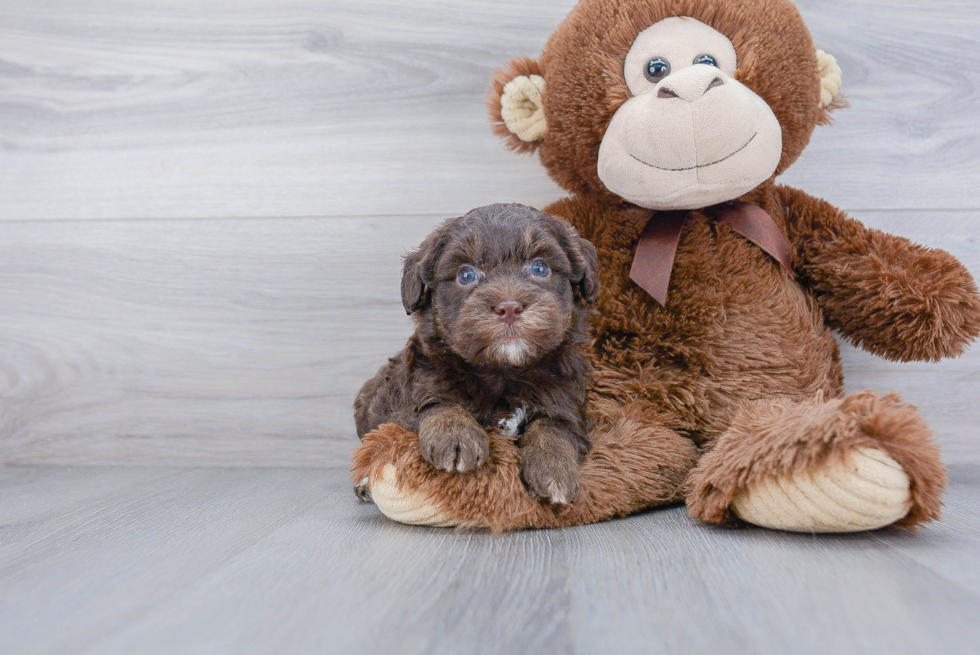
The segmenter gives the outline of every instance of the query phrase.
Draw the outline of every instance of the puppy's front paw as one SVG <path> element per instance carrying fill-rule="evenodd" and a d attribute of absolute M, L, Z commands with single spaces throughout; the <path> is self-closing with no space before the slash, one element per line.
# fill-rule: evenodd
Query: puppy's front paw
<path fill-rule="evenodd" d="M 470 414 L 462 410 L 447 410 L 432 413 L 421 422 L 419 429 L 419 443 L 423 458 L 436 468 L 450 472 L 470 472 L 482 466 L 489 459 L 489 439 L 484 429 L 480 427 Z"/>
<path fill-rule="evenodd" d="M 575 501 L 580 494 L 579 471 L 576 459 L 569 460 L 560 453 L 536 449 L 522 452 L 520 465 L 522 477 L 533 495 L 556 505 L 567 505 Z"/>

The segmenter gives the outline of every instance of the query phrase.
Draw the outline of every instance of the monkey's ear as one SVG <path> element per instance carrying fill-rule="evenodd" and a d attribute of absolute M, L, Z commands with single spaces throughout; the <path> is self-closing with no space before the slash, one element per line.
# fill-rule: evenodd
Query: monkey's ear
<path fill-rule="evenodd" d="M 577 242 L 579 253 L 579 257 L 572 261 L 572 275 L 570 279 L 576 285 L 581 301 L 585 304 L 592 304 L 596 300 L 600 286 L 597 252 L 595 247 L 590 241 L 577 236 Z"/>
<path fill-rule="evenodd" d="M 505 139 L 508 147 L 520 153 L 532 152 L 539 146 L 547 131 L 543 100 L 545 88 L 545 81 L 539 64 L 531 58 L 522 57 L 509 61 L 503 69 L 497 69 L 492 73 L 491 86 L 487 89 L 488 104 L 493 132 Z"/>
<path fill-rule="evenodd" d="M 820 116 L 818 123 L 822 125 L 830 124 L 832 120 L 830 114 L 833 110 L 846 107 L 847 104 L 840 92 L 842 85 L 842 71 L 835 57 L 818 48 L 816 52 L 821 89 L 819 102 Z"/>

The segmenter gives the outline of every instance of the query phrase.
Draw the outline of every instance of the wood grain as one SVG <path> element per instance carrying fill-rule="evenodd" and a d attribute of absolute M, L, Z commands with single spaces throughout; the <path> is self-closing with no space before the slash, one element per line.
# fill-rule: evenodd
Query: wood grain
<path fill-rule="evenodd" d="M 400 255 L 418 243 L 441 216 L 169 221 L 32 221 L 0 223 L 0 462 L 23 464 L 119 463 L 314 466 L 343 465 L 356 444 L 350 406 L 362 382 L 403 345 L 411 329 L 399 300 Z M 980 423 L 980 413 L 974 401 L 980 371 L 980 350 L 940 364 L 894 364 L 845 347 L 845 365 L 850 389 L 896 390 L 922 410 L 945 446 L 947 461 L 980 461 L 974 426 Z M 980 222 L 980 212 L 859 213 L 866 222 L 953 252 L 977 275 L 980 265 L 973 226 Z"/>
<path fill-rule="evenodd" d="M 880 542 L 911 560 L 938 573 L 951 582 L 974 593 L 980 593 L 980 568 L 976 562 L 980 537 L 980 466 L 953 464 L 949 472 L 951 492 L 944 497 L 943 520 L 920 533 L 901 533 L 882 535 Z"/>
<path fill-rule="evenodd" d="M 980 468 L 961 466 L 948 493 L 949 520 L 913 535 L 887 532 L 834 537 L 709 528 L 692 521 L 683 508 L 671 508 L 589 527 L 496 536 L 403 526 L 384 519 L 373 506 L 355 501 L 343 470 L 148 469 L 145 484 L 133 480 L 131 467 L 89 468 L 84 479 L 70 469 L 0 469 L 0 490 L 17 489 L 11 498 L 20 506 L 13 527 L 44 516 L 32 539 L 0 553 L 0 623 L 6 652 L 24 653 L 440 653 L 776 653 L 971 653 L 979 637 L 980 585 L 968 572 L 980 569 L 980 539 L 975 485 Z M 32 476 L 49 491 L 37 496 L 29 488 Z M 5 504 L 0 502 L 0 520 L 7 523 Z"/>
<path fill-rule="evenodd" d="M 401 345 L 409 329 L 397 303 L 397 260 L 437 220 L 490 201 L 517 200 L 540 206 L 562 194 L 535 160 L 508 154 L 487 130 L 482 96 L 489 69 L 515 54 L 536 53 L 573 2 L 381 1 L 210 0 L 185 8 L 155 0 L 142 4 L 97 0 L 80 6 L 47 0 L 31 3 L 0 2 L 0 331 L 0 463 L 75 463 L 323 465 L 344 462 L 353 444 L 349 404 L 362 380 Z M 842 59 L 850 103 L 834 128 L 821 128 L 803 159 L 785 178 L 883 227 L 953 251 L 978 272 L 974 191 L 980 184 L 977 159 L 979 52 L 969 46 L 980 21 L 970 2 L 807 2 L 800 4 L 818 43 Z M 898 366 L 846 349 L 850 388 L 898 389 L 927 414 L 953 461 L 974 461 L 977 413 L 971 400 L 980 377 L 976 355 L 939 365 Z M 910 78 L 910 66 L 927 59 L 929 71 Z"/>
<path fill-rule="evenodd" d="M 187 7 L 156 0 L 150 2 L 41 0 L 0 4 L 0 219 L 277 217 L 455 213 L 503 199 L 541 206 L 561 195 L 534 158 L 510 155 L 488 131 L 483 97 L 490 70 L 516 55 L 536 55 L 574 1 L 499 2 L 488 0 L 349 0 L 315 3 L 304 0 L 206 0 Z M 851 209 L 920 208 L 977 208 L 974 190 L 980 186 L 980 51 L 975 46 L 980 20 L 974 0 L 899 1 L 807 0 L 799 3 L 818 44 L 840 58 L 851 109 L 839 112 L 836 127 L 819 129 L 810 148 L 785 180 Z"/>
<path fill-rule="evenodd" d="M 399 259 L 408 244 L 418 244 L 436 218 L 179 221 L 15 222 L 0 225 L 0 400 L 0 461 L 63 463 L 104 461 L 321 465 L 345 460 L 354 442 L 350 405 L 361 383 L 405 341 L 411 326 L 398 302 Z"/>
<path fill-rule="evenodd" d="M 31 526 L 35 534 L 12 547 L 0 558 L 0 610 L 6 652 L 81 652 L 98 639 L 151 609 L 210 569 L 249 547 L 255 540 L 323 498 L 325 478 L 318 472 L 302 475 L 267 470 L 143 469 L 143 479 L 124 487 L 116 479 L 131 480 L 133 470 L 120 469 L 105 475 L 89 470 L 90 497 L 102 491 L 98 501 L 63 506 L 57 513 L 28 489 L 6 499 L 33 507 L 44 520 L 40 526 Z M 47 479 L 46 485 L 58 489 L 57 480 Z M 73 487 L 66 484 L 63 494 Z"/>

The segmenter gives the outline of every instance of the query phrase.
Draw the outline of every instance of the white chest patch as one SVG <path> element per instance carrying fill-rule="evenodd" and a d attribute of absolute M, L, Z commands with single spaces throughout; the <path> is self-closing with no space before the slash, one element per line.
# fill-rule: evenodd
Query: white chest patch
<path fill-rule="evenodd" d="M 516 437 L 520 435 L 523 426 L 528 416 L 528 408 L 524 405 L 513 410 L 511 414 L 506 419 L 501 419 L 498 423 L 498 428 L 504 436 L 512 437 Z"/>

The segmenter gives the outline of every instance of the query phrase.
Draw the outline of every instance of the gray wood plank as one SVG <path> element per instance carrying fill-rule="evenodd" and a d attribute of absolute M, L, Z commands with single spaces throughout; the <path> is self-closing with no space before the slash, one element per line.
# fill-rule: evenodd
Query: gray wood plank
<path fill-rule="evenodd" d="M 962 578 L 980 567 L 980 540 L 974 519 L 950 511 L 945 522 L 914 534 L 879 533 L 832 537 L 787 534 L 761 530 L 724 530 L 698 525 L 677 507 L 583 528 L 493 536 L 395 525 L 352 497 L 344 470 L 176 470 L 144 487 L 130 486 L 126 467 L 91 468 L 86 497 L 104 496 L 104 506 L 84 516 L 67 512 L 62 526 L 31 547 L 0 555 L 0 625 L 6 651 L 21 653 L 320 653 L 324 652 L 413 653 L 632 653 L 665 652 L 706 653 L 970 653 L 979 638 L 980 587 Z M 23 469 L 0 468 L 0 489 L 11 475 L 21 484 L 31 476 L 67 494 L 79 493 L 78 480 L 57 481 L 68 470 Z M 950 486 L 949 506 L 976 505 L 977 465 L 963 465 Z M 52 493 L 29 502 L 41 516 L 68 501 Z M 941 569 L 935 564 L 952 552 L 957 558 Z"/>
<path fill-rule="evenodd" d="M 301 0 L 209 0 L 184 9 L 160 0 L 135 5 L 122 0 L 7 2 L 0 7 L 0 219 L 228 217 L 458 213 L 475 206 L 505 199 L 541 206 L 561 194 L 534 159 L 508 154 L 487 129 L 483 95 L 491 68 L 514 56 L 535 55 L 574 1 L 499 2 L 487 0 L 348 0 L 314 4 Z M 974 44 L 980 21 L 974 0 L 938 0 L 928 3 L 887 0 L 803 0 L 800 4 L 818 44 L 841 58 L 851 110 L 840 112 L 836 127 L 819 129 L 812 146 L 785 179 L 849 208 L 977 208 L 974 191 L 980 184 L 980 94 L 980 53 Z"/>
<path fill-rule="evenodd" d="M 558 195 L 535 161 L 511 156 L 488 131 L 483 95 L 492 66 L 526 50 L 525 42 L 538 51 L 551 28 L 572 3 L 418 2 L 348 0 L 321 4 L 298 0 L 214 0 L 183 10 L 167 2 L 133 3 L 101 0 L 80 6 L 55 0 L 31 5 L 6 1 L 0 9 L 0 90 L 0 172 L 3 218 L 177 217 L 282 216 L 457 212 L 501 198 L 527 199 Z"/>
<path fill-rule="evenodd" d="M 834 126 L 818 128 L 800 161 L 781 179 L 852 211 L 875 209 L 977 208 L 973 189 L 980 187 L 980 161 L 973 154 L 980 138 L 980 74 L 967 73 L 966 67 L 978 72 L 980 49 L 976 47 L 976 36 L 980 31 L 980 11 L 975 0 L 958 0 L 924 3 L 908 0 L 796 0 L 818 47 L 836 56 L 843 70 L 843 91 L 852 108 L 836 111 Z M 921 68 L 912 62 L 930 62 Z M 910 74 L 913 67 L 922 74 Z"/>
<path fill-rule="evenodd" d="M 976 594 L 980 594 L 980 567 L 977 562 L 980 538 L 980 468 L 975 465 L 964 465 L 954 464 L 949 468 L 950 492 L 945 496 L 942 521 L 919 533 L 904 533 L 881 535 L 880 542 L 919 565 L 924 566 L 938 573 L 948 580 Z"/>
<path fill-rule="evenodd" d="M 164 478 L 173 478 L 177 473 L 175 469 L 125 468 L 99 479 L 97 484 L 93 484 L 93 469 L 86 467 L 63 467 L 40 469 L 25 467 L 3 468 L 0 477 L 0 561 L 14 552 L 30 548 L 63 527 L 67 517 L 82 517 L 91 515 L 112 502 L 115 496 L 132 492 L 133 488 L 152 484 Z"/>
<path fill-rule="evenodd" d="M 565 537 L 557 533 L 522 533 L 497 539 L 484 534 L 466 534 L 401 526 L 378 516 L 374 507 L 355 502 L 347 485 L 339 485 L 322 503 L 184 589 L 170 601 L 96 643 L 91 652 L 115 653 L 172 651 L 261 653 L 266 652 L 317 653 L 572 653 L 574 635 L 568 623 L 569 599 L 566 588 L 571 574 L 563 558 Z"/>
<path fill-rule="evenodd" d="M 0 463 L 91 464 L 99 463 L 304 466 L 343 465 L 356 443 L 350 406 L 361 383 L 402 346 L 411 329 L 399 301 L 400 255 L 418 243 L 440 216 L 266 220 L 5 222 L 0 230 Z M 976 429 L 980 415 L 974 399 L 980 378 L 980 350 L 940 364 L 894 364 L 848 347 L 844 351 L 848 387 L 898 391 L 925 413 L 946 449 L 947 461 L 980 461 Z M 980 273 L 980 258 L 975 237 L 980 212 L 892 212 L 858 214 L 868 223 L 953 252 L 975 273 Z"/>
<path fill-rule="evenodd" d="M 231 557 L 323 497 L 325 472 L 258 469 L 186 469 L 153 476 L 154 469 L 141 469 L 147 479 L 141 485 L 126 485 L 133 471 L 89 469 L 90 495 L 101 494 L 103 499 L 97 506 L 79 501 L 75 509 L 45 522 L 44 534 L 0 554 L 0 616 L 3 627 L 5 652 L 77 652 L 107 633 L 133 620 L 208 570 Z M 18 500 L 37 509 L 39 518 L 51 513 L 52 501 L 42 496 L 24 495 Z M 73 493 L 75 484 L 59 485 L 57 479 L 45 483 L 63 494 Z M 0 476 L 11 470 L 0 468 Z"/>
<path fill-rule="evenodd" d="M 787 534 L 754 529 L 734 531 L 699 527 L 683 510 L 664 512 L 660 521 L 638 519 L 582 529 L 592 537 L 569 566 L 580 574 L 572 579 L 573 598 L 583 601 L 571 616 L 582 652 L 609 652 L 613 649 L 639 652 L 826 653 L 830 652 L 903 653 L 968 652 L 979 630 L 974 619 L 980 609 L 976 594 L 892 553 L 886 545 L 891 536 L 856 535 L 831 537 Z"/>

